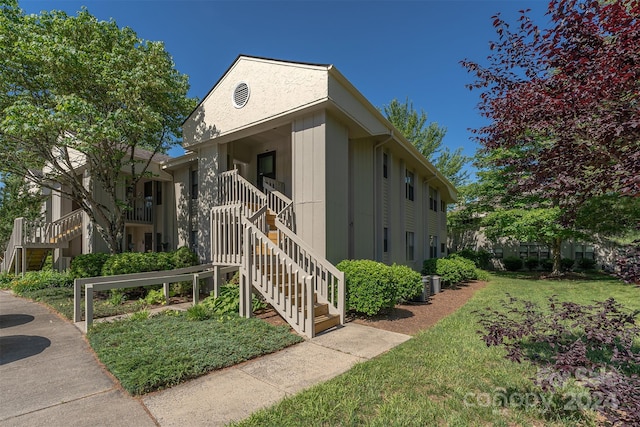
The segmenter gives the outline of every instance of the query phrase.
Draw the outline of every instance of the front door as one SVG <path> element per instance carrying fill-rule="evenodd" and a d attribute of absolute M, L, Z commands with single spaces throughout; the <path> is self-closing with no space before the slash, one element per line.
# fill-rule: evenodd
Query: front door
<path fill-rule="evenodd" d="M 276 178 L 276 151 L 260 154 L 257 157 L 257 185 L 260 190 L 263 191 L 263 178 L 266 177 L 274 179 Z"/>

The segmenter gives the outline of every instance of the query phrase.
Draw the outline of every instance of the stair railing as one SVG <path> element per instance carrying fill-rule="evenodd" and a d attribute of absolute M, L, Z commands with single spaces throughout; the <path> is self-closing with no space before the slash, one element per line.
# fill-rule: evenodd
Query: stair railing
<path fill-rule="evenodd" d="M 83 209 L 77 209 L 63 216 L 52 223 L 52 237 L 55 241 L 50 242 L 53 243 L 60 244 L 65 243 L 82 234 Z"/>
<path fill-rule="evenodd" d="M 229 205 L 214 207 L 211 211 L 211 243 L 212 263 L 215 265 L 229 265 L 240 266 L 242 262 L 242 236 L 243 236 L 241 219 L 246 207 L 239 203 L 234 205 Z"/>
<path fill-rule="evenodd" d="M 2 261 L 1 267 L 1 271 L 5 272 L 8 270 L 13 262 L 16 252 L 16 248 L 23 245 L 24 218 L 20 217 L 14 219 L 14 226 L 9 240 L 6 247 Z"/>
<path fill-rule="evenodd" d="M 290 230 L 295 233 L 295 220 L 293 208 L 293 201 L 280 192 L 278 191 L 271 191 L 264 187 L 267 192 L 268 204 L 269 209 L 277 214 L 277 218 Z"/>
<path fill-rule="evenodd" d="M 248 216 L 252 215 L 263 206 L 267 204 L 267 196 L 255 187 L 248 181 L 238 174 L 238 170 L 231 170 L 218 175 L 219 202 L 218 205 L 231 205 L 240 203 L 246 207 Z"/>
<path fill-rule="evenodd" d="M 263 177 L 263 189 L 264 187 L 266 193 L 268 191 L 266 190 L 273 191 L 277 191 L 281 193 L 285 193 L 285 186 L 284 182 L 278 181 L 272 178 L 267 177 Z"/>
<path fill-rule="evenodd" d="M 336 267 L 323 257 L 315 253 L 314 250 L 292 231 L 277 217 L 276 220 L 276 226 L 278 233 L 278 245 L 294 263 L 298 265 L 309 275 L 313 277 L 314 285 L 314 289 L 317 294 L 319 299 L 329 303 L 329 307 L 330 313 L 340 315 L 340 324 L 344 324 L 345 310 L 345 282 L 344 273 L 336 268 Z"/>
<path fill-rule="evenodd" d="M 243 263 L 241 267 L 241 311 L 246 315 L 250 315 L 251 286 L 255 287 L 265 299 L 298 333 L 312 337 L 315 335 L 313 277 L 309 275 L 291 259 L 254 224 L 247 218 L 241 218 L 244 230 L 243 247 Z"/>

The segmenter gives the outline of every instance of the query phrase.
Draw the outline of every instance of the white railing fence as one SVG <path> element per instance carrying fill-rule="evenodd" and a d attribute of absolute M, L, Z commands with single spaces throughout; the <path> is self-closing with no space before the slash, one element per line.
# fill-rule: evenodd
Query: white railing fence
<path fill-rule="evenodd" d="M 242 219 L 244 229 L 243 250 L 245 254 L 241 268 L 242 287 L 241 296 L 241 309 L 245 315 L 251 313 L 251 286 L 257 288 L 268 303 L 299 333 L 313 337 L 315 335 L 313 278 L 307 274 L 252 223 L 246 218 Z"/>
<path fill-rule="evenodd" d="M 238 170 L 232 170 L 220 174 L 218 177 L 219 205 L 242 204 L 247 208 L 247 216 L 253 215 L 258 210 L 267 203 L 267 196 L 238 174 Z"/>
<path fill-rule="evenodd" d="M 241 204 L 214 207 L 211 211 L 211 243 L 212 263 L 216 265 L 231 265 L 240 266 L 242 255 L 242 225 L 241 220 L 245 207 Z"/>
<path fill-rule="evenodd" d="M 315 253 L 312 248 L 308 245 L 294 233 L 284 224 L 278 218 L 276 221 L 276 226 L 278 233 L 278 245 L 290 259 L 303 269 L 309 276 L 313 277 L 314 289 L 320 301 L 328 303 L 330 313 L 340 315 L 341 323 L 344 323 L 345 303 L 345 284 L 344 273 L 339 270 L 327 260 Z"/>
<path fill-rule="evenodd" d="M 263 187 L 266 193 L 267 192 L 276 191 L 284 194 L 285 192 L 285 186 L 284 182 L 278 181 L 272 178 L 267 177 L 263 177 Z"/>
<path fill-rule="evenodd" d="M 16 249 L 18 246 L 22 246 L 23 238 L 23 232 L 24 218 L 21 217 L 14 219 L 14 226 L 9 240 L 6 247 L 1 265 L 2 267 L 1 271 L 5 272 L 9 269 L 16 254 Z"/>

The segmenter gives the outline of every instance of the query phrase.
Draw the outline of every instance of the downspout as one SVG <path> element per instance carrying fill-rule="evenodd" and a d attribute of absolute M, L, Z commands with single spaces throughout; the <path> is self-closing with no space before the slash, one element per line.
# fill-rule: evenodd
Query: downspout
<path fill-rule="evenodd" d="M 390 129 L 388 138 L 374 145 L 373 149 L 374 181 L 375 188 L 374 191 L 374 255 L 376 259 L 378 256 L 380 247 L 379 236 L 379 221 L 382 221 L 381 210 L 380 204 L 381 200 L 380 193 L 381 189 L 379 183 L 382 181 L 379 175 L 377 159 L 377 150 L 390 141 L 394 139 L 393 129 Z"/>

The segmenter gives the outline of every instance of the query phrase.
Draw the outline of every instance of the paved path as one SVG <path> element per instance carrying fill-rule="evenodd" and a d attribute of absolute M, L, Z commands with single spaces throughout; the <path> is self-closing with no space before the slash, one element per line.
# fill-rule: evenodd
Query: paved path
<path fill-rule="evenodd" d="M 354 324 L 349 324 L 276 353 L 258 358 L 233 367 L 218 371 L 180 385 L 136 399 L 120 389 L 114 379 L 102 369 L 79 329 L 71 323 L 62 319 L 43 306 L 15 296 L 5 291 L 0 291 L 0 426 L 163 426 L 221 426 L 244 418 L 259 409 L 272 405 L 285 397 L 345 372 L 355 364 L 368 360 L 407 340 L 410 336 Z"/>

